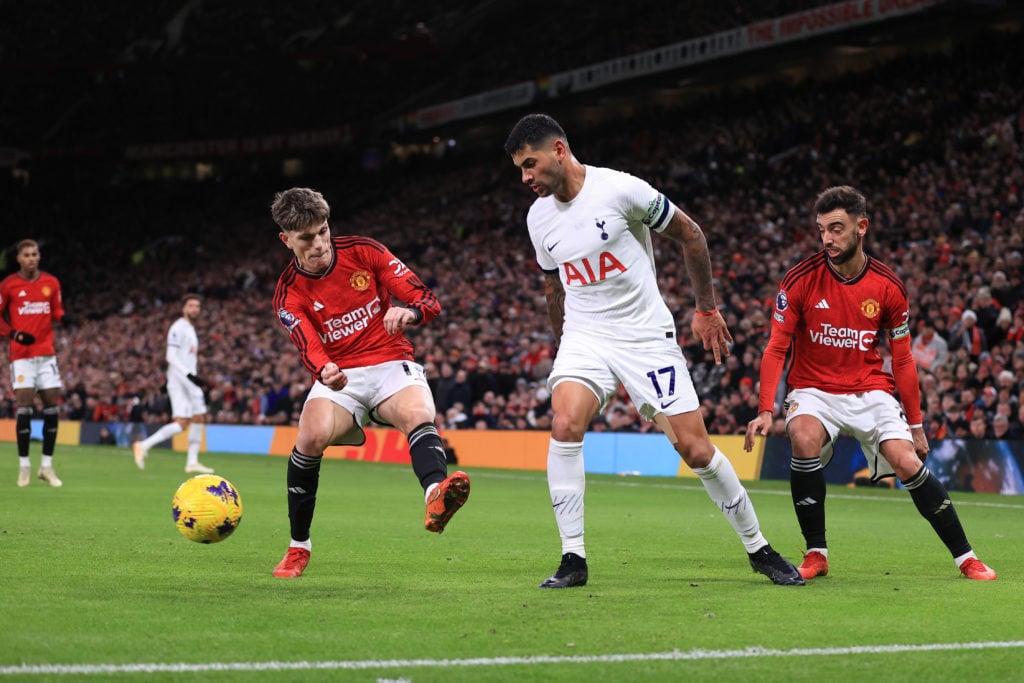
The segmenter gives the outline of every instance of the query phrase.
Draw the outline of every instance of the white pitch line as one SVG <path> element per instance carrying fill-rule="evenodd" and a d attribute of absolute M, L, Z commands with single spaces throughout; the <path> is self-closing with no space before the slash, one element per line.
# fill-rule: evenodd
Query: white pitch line
<path fill-rule="evenodd" d="M 688 661 L 742 659 L 776 657 L 807 657 L 894 654 L 920 652 L 1013 649 L 1024 648 L 1024 640 L 982 642 L 860 646 L 829 648 L 800 648 L 785 650 L 757 647 L 726 650 L 696 650 L 655 653 L 615 654 L 583 656 L 538 655 L 534 656 L 454 659 L 418 659 L 331 661 L 200 663 L 85 664 L 0 666 L 0 676 L 53 675 L 78 675 L 156 673 L 245 672 L 312 670 L 353 670 L 517 666 L 556 664 L 584 664 L 650 661 Z"/>

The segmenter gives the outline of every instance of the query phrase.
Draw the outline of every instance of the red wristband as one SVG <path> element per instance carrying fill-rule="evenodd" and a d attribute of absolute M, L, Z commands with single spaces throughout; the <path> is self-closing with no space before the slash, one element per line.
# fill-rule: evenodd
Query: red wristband
<path fill-rule="evenodd" d="M 716 308 L 709 311 L 696 310 L 696 314 L 703 317 L 710 317 L 715 315 L 718 313 L 718 309 Z"/>

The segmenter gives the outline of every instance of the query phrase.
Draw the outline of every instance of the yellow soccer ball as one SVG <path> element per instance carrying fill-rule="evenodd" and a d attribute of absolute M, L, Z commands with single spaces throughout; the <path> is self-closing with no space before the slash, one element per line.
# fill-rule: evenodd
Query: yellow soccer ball
<path fill-rule="evenodd" d="M 181 484 L 174 496 L 172 506 L 173 519 L 179 532 L 188 539 L 195 542 L 207 544 L 222 541 L 234 532 L 240 524 L 242 513 L 242 501 L 237 489 L 227 480 L 217 475 L 203 474 L 191 478 Z"/>

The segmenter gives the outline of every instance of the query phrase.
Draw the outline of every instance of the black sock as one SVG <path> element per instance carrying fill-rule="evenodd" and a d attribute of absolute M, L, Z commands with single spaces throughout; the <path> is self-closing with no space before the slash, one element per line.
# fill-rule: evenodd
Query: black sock
<path fill-rule="evenodd" d="M 972 550 L 953 504 L 944 486 L 924 465 L 909 481 L 902 482 L 909 492 L 919 512 L 930 524 L 951 553 L 954 559 Z"/>
<path fill-rule="evenodd" d="M 43 433 L 42 454 L 52 456 L 54 451 L 57 436 L 59 407 L 55 406 L 48 406 L 43 409 Z"/>
<path fill-rule="evenodd" d="M 299 453 L 294 447 L 288 462 L 287 476 L 288 498 L 288 509 L 291 538 L 296 541 L 307 541 L 310 536 L 310 529 L 314 513 L 322 455 L 310 456 Z"/>
<path fill-rule="evenodd" d="M 33 411 L 33 407 L 18 407 L 16 410 L 16 439 L 18 455 L 21 457 L 28 457 L 31 432 L 31 418 Z"/>
<path fill-rule="evenodd" d="M 809 459 L 791 458 L 791 492 L 796 514 L 807 548 L 826 548 L 825 510 L 826 484 L 819 457 Z"/>
<path fill-rule="evenodd" d="M 433 423 L 425 422 L 414 428 L 408 435 L 413 470 L 425 491 L 432 484 L 442 482 L 447 475 L 447 459 L 443 444 Z"/>

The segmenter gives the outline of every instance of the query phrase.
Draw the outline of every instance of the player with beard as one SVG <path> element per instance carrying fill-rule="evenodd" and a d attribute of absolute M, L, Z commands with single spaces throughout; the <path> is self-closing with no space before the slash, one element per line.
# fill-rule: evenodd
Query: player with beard
<path fill-rule="evenodd" d="M 589 576 L 584 539 L 584 435 L 592 421 L 622 383 L 642 416 L 658 425 L 733 528 L 745 548 L 750 566 L 779 585 L 804 585 L 796 568 L 770 546 L 762 533 L 754 506 L 728 458 L 710 441 L 699 408 L 699 400 L 677 339 L 676 322 L 661 293 L 655 272 L 652 232 L 668 238 L 680 249 L 696 295 L 697 310 L 691 328 L 719 364 L 733 340 L 716 305 L 709 252 L 704 233 L 694 221 L 647 182 L 624 172 L 582 164 L 571 151 L 565 132 L 551 116 L 530 113 L 513 126 L 504 147 L 520 173 L 520 180 L 537 194 L 525 220 L 544 279 L 549 317 L 559 346 L 548 381 L 554 414 L 547 463 L 549 493 L 562 545 L 562 560 L 556 572 L 540 584 L 541 588 L 566 588 L 586 585 Z"/>
<path fill-rule="evenodd" d="M 869 223 L 865 196 L 850 186 L 837 186 L 820 193 L 814 207 L 823 249 L 786 272 L 777 294 L 771 334 L 761 365 L 759 415 L 746 426 L 745 449 L 751 451 L 756 434 L 768 434 L 773 418 L 774 399 L 789 349 L 793 350 L 785 405 L 787 432 L 792 445 L 791 492 L 796 513 L 807 547 L 799 572 L 807 580 L 829 572 L 825 525 L 826 484 L 823 469 L 832 455 L 833 442 L 840 433 L 851 435 L 860 442 L 874 479 L 897 475 L 921 513 L 949 550 L 962 574 L 969 579 L 994 580 L 997 574 L 975 556 L 944 485 L 922 464 L 930 449 L 923 427 L 917 371 L 911 348 L 908 297 L 902 281 L 890 268 L 864 252 L 863 242 Z M 878 341 L 887 336 L 892 356 L 892 374 L 884 371 Z"/>

